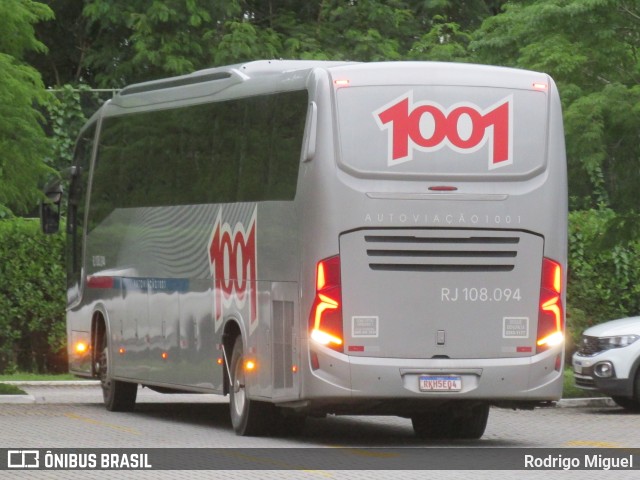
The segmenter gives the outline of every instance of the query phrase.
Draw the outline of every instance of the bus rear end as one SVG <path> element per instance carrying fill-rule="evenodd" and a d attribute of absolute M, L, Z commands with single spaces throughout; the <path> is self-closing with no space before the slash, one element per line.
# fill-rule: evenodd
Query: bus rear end
<path fill-rule="evenodd" d="M 355 64 L 316 73 L 320 87 L 314 94 L 318 112 L 315 155 L 305 173 L 308 196 L 302 230 L 304 259 L 311 260 L 303 270 L 303 314 L 308 313 L 309 370 L 303 393 L 309 410 L 324 413 L 385 413 L 411 417 L 417 433 L 429 436 L 479 437 L 484 430 L 489 404 L 528 408 L 561 398 L 566 265 L 567 184 L 561 112 L 556 86 L 546 74 L 493 67 L 428 63 Z"/>

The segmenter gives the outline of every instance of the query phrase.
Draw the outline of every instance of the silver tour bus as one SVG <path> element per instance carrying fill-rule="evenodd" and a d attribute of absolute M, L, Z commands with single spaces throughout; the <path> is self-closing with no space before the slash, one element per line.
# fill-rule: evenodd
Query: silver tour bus
<path fill-rule="evenodd" d="M 332 414 L 397 415 L 411 419 L 416 435 L 428 438 L 479 438 L 484 434 L 490 405 L 528 409 L 560 399 L 562 386 L 567 244 L 567 183 L 561 107 L 555 83 L 544 73 L 486 66 L 422 62 L 365 63 L 275 60 L 233 65 L 127 87 L 100 108 L 81 131 L 70 176 L 66 217 L 68 292 L 67 322 L 69 366 L 73 375 L 100 378 L 107 410 L 133 410 L 139 384 L 158 391 L 229 394 L 232 425 L 239 435 L 255 435 L 302 427 L 305 417 Z M 57 230 L 60 188 L 52 185 L 42 209 L 45 232 Z"/>

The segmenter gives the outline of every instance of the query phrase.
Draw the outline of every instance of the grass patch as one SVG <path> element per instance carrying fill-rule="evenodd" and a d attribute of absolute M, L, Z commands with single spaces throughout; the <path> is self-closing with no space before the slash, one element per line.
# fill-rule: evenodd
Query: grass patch
<path fill-rule="evenodd" d="M 4 384 L 0 383 L 0 395 L 26 395 L 26 392 L 25 392 L 19 388 L 14 385 Z"/>
<path fill-rule="evenodd" d="M 83 380 L 69 373 L 63 374 L 43 374 L 29 373 L 19 372 L 12 374 L 0 374 L 0 382 L 5 381 L 53 381 L 76 380 Z"/>
<path fill-rule="evenodd" d="M 563 393 L 562 398 L 583 398 L 602 397 L 607 396 L 597 391 L 590 390 L 586 390 L 579 388 L 575 385 L 573 373 L 572 368 L 566 368 L 564 371 L 564 380 Z"/>

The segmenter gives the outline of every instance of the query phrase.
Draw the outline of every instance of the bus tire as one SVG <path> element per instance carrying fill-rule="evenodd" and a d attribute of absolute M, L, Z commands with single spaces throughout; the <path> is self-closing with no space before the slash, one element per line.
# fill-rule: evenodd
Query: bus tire
<path fill-rule="evenodd" d="M 486 404 L 479 404 L 466 409 L 461 415 L 454 417 L 452 428 L 452 438 L 461 439 L 478 439 L 482 437 L 485 431 L 488 419 L 490 406 Z"/>
<path fill-rule="evenodd" d="M 244 369 L 244 362 L 242 337 L 238 336 L 235 341 L 230 364 L 231 385 L 230 386 L 230 415 L 233 428 L 236 434 L 242 436 L 259 436 L 268 433 L 270 425 L 274 419 L 275 407 L 271 404 L 265 402 L 261 402 L 249 399 L 246 392 L 246 377 Z"/>
<path fill-rule="evenodd" d="M 103 394 L 103 398 L 105 406 L 108 411 L 123 412 L 132 411 L 135 407 L 138 385 L 134 383 L 119 381 L 112 378 L 109 366 L 109 352 L 107 335 L 104 333 L 102 343 L 102 348 L 99 359 L 99 376 Z"/>
<path fill-rule="evenodd" d="M 414 414 L 411 418 L 413 429 L 417 437 L 425 439 L 444 439 L 451 438 L 452 419 L 448 416 L 446 412 L 437 410 L 439 411 L 433 411 L 423 412 L 419 414 Z"/>
<path fill-rule="evenodd" d="M 452 408 L 426 412 L 411 416 L 412 423 L 416 436 L 426 439 L 477 439 L 481 438 L 485 431 L 488 419 L 489 409 L 489 405 L 481 404 L 465 408 L 464 409 Z"/>

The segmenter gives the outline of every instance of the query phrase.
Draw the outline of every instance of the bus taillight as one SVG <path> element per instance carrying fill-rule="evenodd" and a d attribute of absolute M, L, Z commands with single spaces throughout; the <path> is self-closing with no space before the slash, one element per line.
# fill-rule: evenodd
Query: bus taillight
<path fill-rule="evenodd" d="M 316 294 L 310 315 L 309 323 L 311 340 L 338 351 L 343 352 L 343 331 L 341 301 L 340 256 L 334 256 L 318 262 L 316 273 Z"/>
<path fill-rule="evenodd" d="M 559 263 L 547 258 L 543 258 L 541 286 L 540 295 L 538 325 L 537 344 L 537 353 L 543 352 L 550 347 L 560 344 L 564 339 L 563 305 L 562 304 L 562 269 Z"/>

